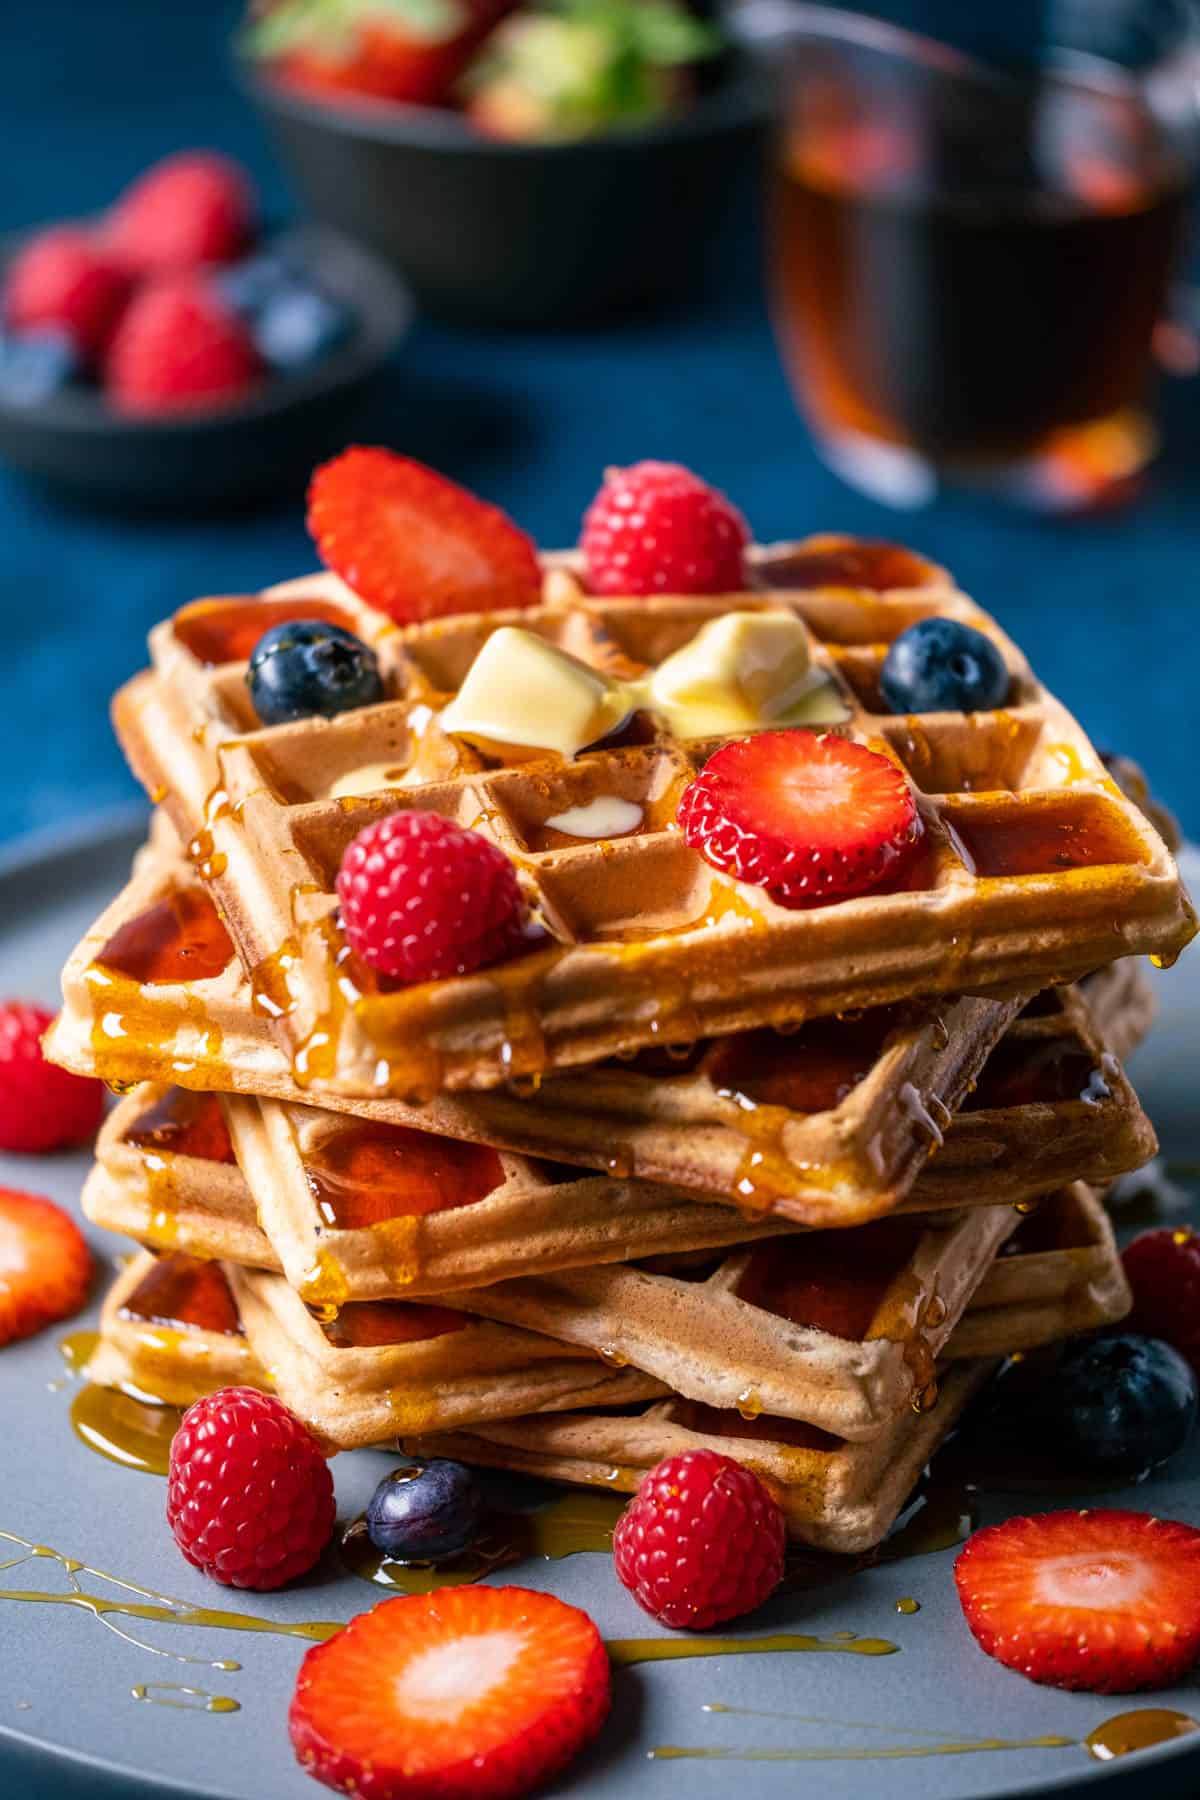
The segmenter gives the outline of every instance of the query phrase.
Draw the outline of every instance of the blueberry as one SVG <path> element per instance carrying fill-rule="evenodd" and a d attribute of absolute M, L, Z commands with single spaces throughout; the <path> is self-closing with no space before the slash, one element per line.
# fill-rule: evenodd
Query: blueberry
<path fill-rule="evenodd" d="M 317 714 L 327 717 L 383 700 L 384 692 L 375 654 L 357 636 L 335 625 L 321 621 L 297 619 L 271 628 L 259 639 L 250 659 L 247 682 L 259 719 L 268 726 Z"/>
<path fill-rule="evenodd" d="M 73 342 L 67 334 L 48 329 L 0 337 L 0 398 L 9 404 L 22 407 L 35 407 L 60 393 L 74 382 L 81 374 L 81 363 Z"/>
<path fill-rule="evenodd" d="M 478 1529 L 483 1509 L 480 1491 L 473 1472 L 461 1464 L 437 1458 L 418 1468 L 398 1468 L 378 1484 L 366 1511 L 367 1529 L 373 1545 L 387 1555 L 401 1561 L 438 1562 L 458 1555 L 468 1546 Z"/>
<path fill-rule="evenodd" d="M 889 649 L 880 675 L 880 687 L 886 707 L 895 714 L 953 711 L 970 712 L 1000 707 L 1008 697 L 1009 675 L 1002 657 L 992 641 L 974 628 L 947 618 L 931 618 L 919 621 L 898 637 Z"/>
<path fill-rule="evenodd" d="M 1196 1379 L 1186 1360 L 1162 1340 L 1127 1333 L 1082 1340 L 1068 1346 L 1034 1389 L 1019 1386 L 1023 1427 L 1031 1446 L 1051 1453 L 1057 1465 L 1067 1472 L 1140 1474 L 1173 1456 L 1187 1441 L 1196 1419 L 1198 1400 Z"/>
<path fill-rule="evenodd" d="M 252 327 L 257 348 L 266 362 L 281 372 L 297 371 L 317 363 L 342 344 L 349 335 L 352 327 L 351 315 L 342 303 L 313 287 L 298 281 L 280 287 L 266 298 L 258 312 Z"/>
<path fill-rule="evenodd" d="M 226 305 L 246 320 L 254 320 L 263 306 L 276 294 L 296 282 L 298 271 L 295 259 L 284 251 L 269 248 L 215 272 L 214 282 Z"/>

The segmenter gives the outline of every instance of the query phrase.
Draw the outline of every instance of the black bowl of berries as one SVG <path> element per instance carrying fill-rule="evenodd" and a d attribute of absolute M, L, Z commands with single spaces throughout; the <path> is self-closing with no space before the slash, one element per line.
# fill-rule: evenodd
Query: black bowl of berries
<path fill-rule="evenodd" d="M 752 202 L 766 108 L 762 75 L 725 40 L 713 5 L 678 0 L 394 0 L 384 20 L 369 0 L 267 0 L 256 6 L 241 45 L 241 69 L 288 169 L 314 215 L 392 262 L 431 312 L 477 321 L 529 325 L 585 320 L 648 307 L 695 293 L 729 249 L 732 223 Z"/>
<path fill-rule="evenodd" d="M 392 270 L 330 229 L 309 225 L 264 235 L 258 227 L 253 189 L 238 165 L 208 152 L 184 152 L 148 169 L 101 219 L 58 223 L 0 240 L 0 460 L 85 495 L 126 506 L 183 507 L 254 500 L 294 487 L 329 449 L 344 441 L 355 410 L 408 327 L 412 304 Z"/>

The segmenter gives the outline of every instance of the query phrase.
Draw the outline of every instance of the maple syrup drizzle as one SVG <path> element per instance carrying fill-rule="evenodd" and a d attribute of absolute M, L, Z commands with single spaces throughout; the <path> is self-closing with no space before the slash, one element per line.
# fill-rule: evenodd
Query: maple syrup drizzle
<path fill-rule="evenodd" d="M 1187 1714 L 1169 1709 L 1147 1708 L 1123 1712 L 1104 1722 L 1087 1735 L 1084 1742 L 1090 1756 L 1099 1761 L 1108 1761 L 1200 1731 L 1200 1721 Z"/>
<path fill-rule="evenodd" d="M 227 1625 L 229 1620 L 238 1621 L 230 1629 L 278 1630 L 289 1635 L 305 1635 L 306 1628 L 277 1625 L 270 1621 L 246 1622 L 249 1616 L 206 1611 L 123 1579 L 45 1545 L 41 1545 L 0 1528 L 0 1546 L 13 1546 L 17 1553 L 0 1562 L 0 1573 L 48 1562 L 54 1564 L 65 1576 L 65 1591 L 0 1589 L 0 1600 L 34 1604 L 63 1605 L 90 1613 L 100 1624 L 126 1642 L 153 1655 L 180 1663 L 212 1668 L 222 1672 L 237 1672 L 242 1664 L 230 1659 L 215 1660 L 153 1645 L 131 1634 L 113 1621 L 117 1617 L 176 1624 Z M 114 1596 L 93 1594 L 81 1587 L 80 1576 L 87 1576 L 118 1591 Z"/>
<path fill-rule="evenodd" d="M 1106 1761 L 1200 1732 L 1200 1722 L 1184 1713 L 1168 1709 L 1138 1709 L 1113 1716 L 1082 1739 L 1055 1734 L 1019 1739 L 958 1737 L 947 1731 L 883 1724 L 873 1721 L 838 1719 L 713 1702 L 701 1707 L 705 1713 L 767 1718 L 811 1725 L 836 1725 L 839 1729 L 883 1732 L 895 1737 L 934 1740 L 909 1744 L 881 1746 L 860 1745 L 768 1748 L 755 1746 L 656 1746 L 648 1756 L 660 1760 L 698 1759 L 738 1761 L 869 1761 L 1033 1749 L 1084 1748 L 1094 1760 Z"/>
<path fill-rule="evenodd" d="M 753 1654 L 845 1654 L 870 1657 L 888 1656 L 899 1652 L 899 1646 L 889 1640 L 848 1634 L 823 1638 L 807 1634 L 779 1633 L 746 1638 L 716 1637 L 637 1638 L 606 1640 L 611 1663 L 619 1667 L 696 1657 Z"/>
<path fill-rule="evenodd" d="M 134 1700 L 172 1709 L 220 1715 L 241 1711 L 241 1703 L 230 1696 L 217 1694 L 186 1684 L 160 1682 L 136 1683 L 129 1692 Z"/>
<path fill-rule="evenodd" d="M 91 1451 L 125 1468 L 163 1476 L 167 1475 L 171 1443 L 182 1418 L 183 1409 L 89 1383 L 73 1394 L 70 1412 L 70 1425 L 77 1438 Z"/>
<path fill-rule="evenodd" d="M 1048 1734 L 1024 1739 L 977 1739 L 949 1740 L 928 1744 L 835 1747 L 831 1746 L 774 1748 L 659 1745 L 647 1753 L 651 1760 L 673 1760 L 696 1759 L 737 1762 L 742 1761 L 774 1763 L 799 1762 L 901 1760 L 975 1753 L 1077 1747 L 1078 1739 Z"/>

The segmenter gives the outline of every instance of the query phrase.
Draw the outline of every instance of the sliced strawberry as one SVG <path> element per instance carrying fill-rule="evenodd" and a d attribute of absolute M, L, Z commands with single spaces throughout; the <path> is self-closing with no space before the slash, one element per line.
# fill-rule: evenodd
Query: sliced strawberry
<path fill-rule="evenodd" d="M 541 575 L 532 541 L 501 511 L 414 460 L 377 448 L 353 447 L 316 471 L 309 490 L 308 525 L 323 560 L 366 601 L 402 623 L 453 613 L 526 607 L 540 599 Z"/>
<path fill-rule="evenodd" d="M 14 1190 L 0 1189 L 0 1345 L 34 1334 L 47 1325 L 75 1314 L 86 1300 L 92 1273 L 92 1257 L 85 1241 L 71 1218 L 50 1200 Z"/>
<path fill-rule="evenodd" d="M 885 756 L 846 739 L 797 729 L 762 733 L 721 747 L 681 797 L 677 818 L 688 843 L 717 868 L 739 880 L 764 888 L 777 903 L 794 908 L 831 902 L 866 893 L 899 872 L 922 838 L 923 828 L 910 785 L 901 770 Z"/>
<path fill-rule="evenodd" d="M 304 1656 L 290 1712 L 289 1729 L 296 1755 L 308 1772 L 331 1787 L 367 1800 L 500 1800 L 524 1794 L 562 1769 L 598 1732 L 610 1708 L 610 1671 L 603 1643 L 589 1616 L 551 1596 L 514 1587 L 465 1586 L 387 1601 L 352 1620 L 345 1629 Z"/>
<path fill-rule="evenodd" d="M 1200 1659 L 1200 1531 L 1185 1524 L 1128 1511 L 1097 1510 L 1018 1517 L 974 1533 L 956 1561 L 955 1578 L 966 1621 L 981 1647 L 1003 1664 L 1039 1683 L 1099 1693 L 1117 1693 L 1167 1686 L 1182 1678 Z"/>

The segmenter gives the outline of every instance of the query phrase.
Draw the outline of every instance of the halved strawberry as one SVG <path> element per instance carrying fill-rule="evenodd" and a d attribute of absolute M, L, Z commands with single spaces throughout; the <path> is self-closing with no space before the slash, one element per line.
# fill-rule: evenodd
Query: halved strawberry
<path fill-rule="evenodd" d="M 0 1188 L 0 1345 L 31 1335 L 47 1325 L 76 1313 L 86 1300 L 92 1273 L 92 1258 L 86 1242 L 70 1217 L 50 1200 L 14 1190 Z"/>
<path fill-rule="evenodd" d="M 801 730 L 764 732 L 721 747 L 681 797 L 677 817 L 687 842 L 717 868 L 739 880 L 764 888 L 774 901 L 791 908 L 828 903 L 869 892 L 900 871 L 922 838 L 924 828 L 904 773 L 885 756 L 841 737 Z"/>
<path fill-rule="evenodd" d="M 325 564 L 343 578 L 365 601 L 403 623 L 452 613 L 525 607 L 538 602 L 542 579 L 533 543 L 503 512 L 416 461 L 380 448 L 352 447 L 315 471 L 308 494 L 308 526 Z"/>
<path fill-rule="evenodd" d="M 955 1578 L 966 1621 L 981 1647 L 1001 1663 L 1038 1683 L 1099 1693 L 1118 1693 L 1171 1685 L 1200 1661 L 1200 1531 L 1182 1523 L 1121 1510 L 1055 1512 L 1013 1519 L 973 1534 L 956 1561 Z"/>
<path fill-rule="evenodd" d="M 320 1781 L 365 1800 L 503 1800 L 521 1795 L 561 1770 L 600 1729 L 610 1705 L 610 1670 L 602 1639 L 589 1616 L 547 1594 L 511 1587 L 464 1586 L 384 1602 L 308 1653 L 301 1666 L 289 1717 L 289 1732 L 299 1761 Z"/>

